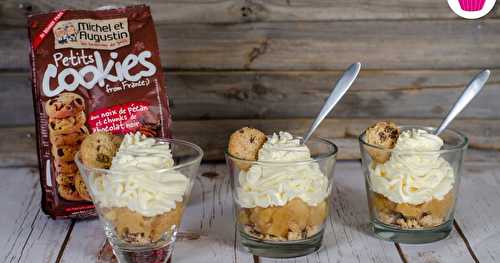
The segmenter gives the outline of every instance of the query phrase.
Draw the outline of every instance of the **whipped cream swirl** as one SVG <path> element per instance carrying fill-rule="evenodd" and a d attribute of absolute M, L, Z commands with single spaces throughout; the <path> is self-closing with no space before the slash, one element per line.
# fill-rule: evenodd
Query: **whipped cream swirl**
<path fill-rule="evenodd" d="M 279 132 L 279 135 L 273 134 L 258 152 L 258 161 L 265 162 L 252 165 L 247 172 L 243 171 L 239 174 L 238 202 L 242 207 L 249 208 L 258 207 L 281 206 L 285 205 L 288 201 L 294 198 L 299 198 L 311 206 L 315 206 L 324 200 L 329 194 L 330 189 L 327 177 L 324 176 L 317 163 L 313 162 L 293 164 L 289 162 L 300 161 L 307 161 L 312 160 L 309 149 L 306 146 L 301 144 L 299 139 L 293 137 L 290 133 L 284 132 Z"/>
<path fill-rule="evenodd" d="M 174 165 L 169 144 L 157 143 L 155 139 L 145 137 L 138 132 L 135 134 L 126 134 L 118 151 L 112 162 L 109 173 L 102 176 L 97 176 L 94 183 L 94 188 L 95 197 L 102 207 L 126 207 L 145 216 L 149 217 L 161 214 L 167 212 L 176 207 L 176 202 L 182 202 L 184 194 L 189 185 L 189 181 L 187 177 L 179 172 L 171 169 Z"/>
<path fill-rule="evenodd" d="M 370 180 L 373 191 L 383 195 L 395 203 L 408 203 L 413 205 L 417 205 L 429 201 L 434 198 L 440 200 L 453 188 L 454 180 L 454 171 L 450 164 L 437 153 L 431 151 L 439 151 L 443 145 L 443 140 L 438 136 L 431 134 L 424 130 L 416 129 L 404 131 L 399 137 L 389 160 L 383 164 L 372 163 L 370 169 Z"/>

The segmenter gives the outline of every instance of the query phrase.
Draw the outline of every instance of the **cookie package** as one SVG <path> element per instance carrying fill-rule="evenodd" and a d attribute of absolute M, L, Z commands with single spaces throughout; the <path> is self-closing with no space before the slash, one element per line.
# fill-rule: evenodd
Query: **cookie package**
<path fill-rule="evenodd" d="M 74 162 L 74 157 L 85 137 L 97 131 L 106 131 L 115 134 L 122 134 L 139 131 L 148 136 L 163 138 L 170 138 L 171 117 L 161 64 L 155 30 L 149 7 L 142 5 L 102 10 L 60 10 L 43 14 L 32 15 L 28 17 L 28 25 L 30 44 L 30 60 L 32 67 L 32 80 L 37 136 L 38 154 L 42 192 L 42 210 L 54 219 L 73 218 L 83 218 L 95 216 L 95 210 L 82 183 Z"/>

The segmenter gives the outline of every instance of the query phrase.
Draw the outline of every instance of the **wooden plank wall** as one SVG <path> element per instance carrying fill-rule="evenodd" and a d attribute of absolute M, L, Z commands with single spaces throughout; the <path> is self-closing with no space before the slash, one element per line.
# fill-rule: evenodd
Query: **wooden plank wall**
<path fill-rule="evenodd" d="M 483 67 L 493 69 L 492 78 L 484 91 L 461 115 L 453 125 L 470 136 L 471 147 L 469 158 L 478 161 L 498 161 L 500 146 L 500 69 L 500 23 L 498 10 L 493 10 L 486 18 L 471 21 L 457 18 L 447 6 L 446 1 L 420 0 L 353 1 L 347 0 L 217 0 L 165 1 L 145 1 L 151 6 L 156 24 L 174 118 L 174 136 L 199 143 L 205 150 L 207 160 L 221 160 L 228 133 L 244 125 L 252 125 L 270 132 L 286 128 L 299 134 L 306 130 L 311 120 L 316 114 L 342 70 L 355 61 L 363 61 L 363 70 L 353 87 L 320 129 L 319 134 L 334 139 L 340 146 L 340 159 L 354 159 L 359 157 L 356 137 L 363 128 L 376 120 L 393 119 L 405 123 L 437 125 L 470 78 Z M 2 165 L 35 165 L 33 118 L 25 23 L 25 14 L 61 8 L 97 8 L 103 1 L 61 1 L 5 0 L 0 3 L 0 144 Z M 133 4 L 136 0 L 105 2 Z"/>

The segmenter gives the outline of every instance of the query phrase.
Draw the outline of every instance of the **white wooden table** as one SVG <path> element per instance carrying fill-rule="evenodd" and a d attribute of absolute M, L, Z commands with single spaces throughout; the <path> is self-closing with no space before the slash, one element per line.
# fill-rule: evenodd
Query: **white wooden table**
<path fill-rule="evenodd" d="M 195 239 L 178 241 L 173 256 L 173 263 L 189 262 L 385 262 L 500 262 L 500 164 L 468 163 L 465 167 L 461 184 L 454 228 L 449 238 L 435 243 L 423 245 L 405 245 L 378 240 L 367 233 L 368 210 L 362 174 L 359 162 L 337 162 L 332 201 L 331 215 L 327 222 L 324 245 L 321 250 L 308 256 L 289 260 L 278 260 L 254 257 L 243 250 L 239 245 L 236 239 L 231 192 L 229 178 L 224 164 L 204 164 L 193 190 L 193 195 L 183 220 L 182 231 L 197 234 Z M 36 168 L 20 167 L 0 169 L 0 242 L 1 246 L 0 255 L 1 262 L 97 262 L 99 251 L 104 241 L 103 231 L 97 220 L 77 221 L 73 220 L 55 221 L 46 217 L 40 210 L 40 188 L 38 182 L 38 172 Z"/>

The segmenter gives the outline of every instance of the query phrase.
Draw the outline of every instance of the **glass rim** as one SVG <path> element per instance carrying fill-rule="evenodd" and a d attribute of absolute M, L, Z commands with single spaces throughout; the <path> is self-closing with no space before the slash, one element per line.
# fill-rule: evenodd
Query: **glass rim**
<path fill-rule="evenodd" d="M 147 138 L 152 138 L 159 142 L 173 144 L 179 144 L 187 146 L 195 150 L 197 154 L 194 159 L 184 163 L 175 165 L 171 167 L 167 168 L 157 169 L 153 170 L 149 170 L 149 172 L 162 172 L 175 170 L 201 162 L 204 154 L 203 150 L 197 145 L 193 143 L 184 140 L 178 139 L 174 139 L 151 137 Z M 74 160 L 78 166 L 84 167 L 85 169 L 97 172 L 106 173 L 111 173 L 109 172 L 118 173 L 122 173 L 124 172 L 112 171 L 109 169 L 89 167 L 83 163 L 80 159 L 80 150 L 75 155 Z"/>
<path fill-rule="evenodd" d="M 459 150 L 464 150 L 468 145 L 469 140 L 467 136 L 455 129 L 451 128 L 446 128 L 443 132 L 450 131 L 460 138 L 461 142 L 446 149 L 443 149 L 431 151 L 428 150 L 424 151 L 417 151 L 399 150 L 387 148 L 377 145 L 371 144 L 365 141 L 364 138 L 367 128 L 358 136 L 358 140 L 361 145 L 365 145 L 372 148 L 387 152 L 413 153 L 418 153 L 422 154 L 429 153 L 427 154 L 434 153 L 442 153 L 453 152 Z M 432 131 L 438 129 L 432 126 L 416 125 L 400 125 L 397 127 L 405 129 L 412 128 L 423 129 L 428 131 L 430 130 Z"/>
<path fill-rule="evenodd" d="M 325 156 L 321 155 L 323 156 L 312 158 L 311 156 L 311 160 L 295 161 L 257 161 L 259 160 L 254 161 L 242 159 L 231 154 L 226 149 L 224 152 L 226 157 L 228 157 L 239 162 L 247 163 L 251 164 L 274 165 L 300 164 L 304 164 L 315 163 L 332 157 L 336 157 L 337 153 L 338 153 L 338 149 L 337 145 L 330 140 L 325 138 L 316 136 L 312 136 L 309 140 L 315 140 L 327 145 L 332 146 L 333 150 L 328 152 Z M 298 138 L 302 139 L 302 137 L 294 137 Z"/>

